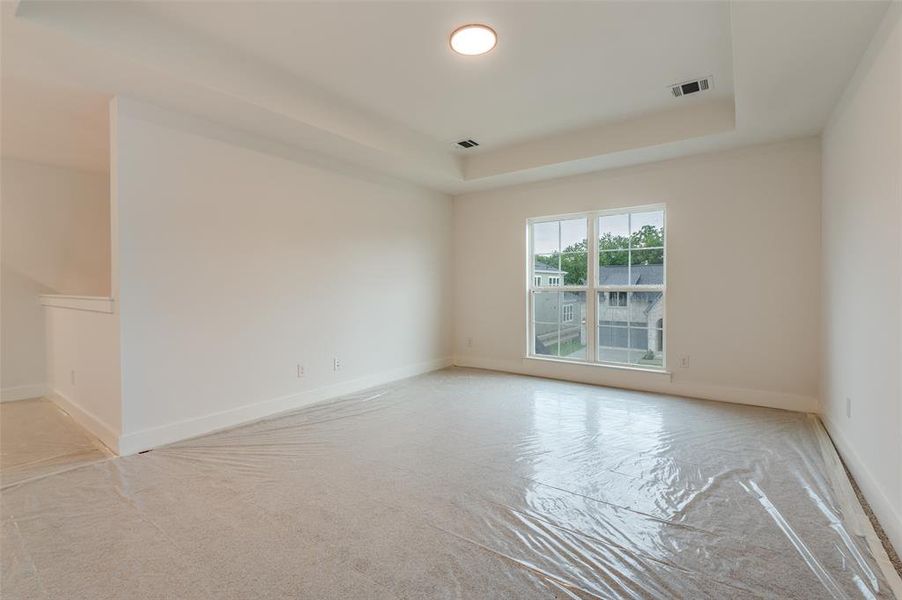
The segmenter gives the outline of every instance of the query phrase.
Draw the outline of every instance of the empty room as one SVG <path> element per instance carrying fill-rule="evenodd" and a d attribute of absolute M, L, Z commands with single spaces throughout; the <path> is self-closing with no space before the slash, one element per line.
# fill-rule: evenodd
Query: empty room
<path fill-rule="evenodd" d="M 0 0 L 0 596 L 5 600 L 60 599 L 833 599 L 902 600 L 902 118 L 902 1 L 530 1 Z"/>

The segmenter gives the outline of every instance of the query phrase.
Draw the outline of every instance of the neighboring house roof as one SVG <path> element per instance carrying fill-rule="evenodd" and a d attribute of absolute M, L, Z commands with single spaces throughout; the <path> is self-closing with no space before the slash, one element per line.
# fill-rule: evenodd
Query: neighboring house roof
<path fill-rule="evenodd" d="M 654 299 L 654 301 L 649 305 L 645 311 L 645 314 L 649 314 L 662 302 L 663 298 L 663 294 L 659 293 Z"/>
<path fill-rule="evenodd" d="M 563 274 L 567 272 L 541 263 L 537 261 L 534 264 L 534 272 L 537 273 Z"/>
<path fill-rule="evenodd" d="M 617 265 L 615 266 L 605 266 L 601 268 L 600 277 L 600 285 L 659 285 L 663 284 L 664 276 L 664 270 L 662 265 L 633 265 L 630 273 L 628 265 Z"/>

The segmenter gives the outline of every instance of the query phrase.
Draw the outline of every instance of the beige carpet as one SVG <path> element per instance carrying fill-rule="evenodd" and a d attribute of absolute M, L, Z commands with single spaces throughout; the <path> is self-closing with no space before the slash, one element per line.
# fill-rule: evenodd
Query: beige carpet
<path fill-rule="evenodd" d="M 276 418 L 123 459 L 102 461 L 9 486 L 1 493 L 3 598 L 721 598 L 893 598 L 886 558 L 817 419 L 803 414 L 662 396 L 472 370 L 452 368 Z"/>

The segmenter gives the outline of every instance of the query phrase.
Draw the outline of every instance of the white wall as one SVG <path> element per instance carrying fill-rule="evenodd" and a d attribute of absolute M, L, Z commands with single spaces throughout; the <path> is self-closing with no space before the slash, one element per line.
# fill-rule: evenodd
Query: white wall
<path fill-rule="evenodd" d="M 454 199 L 455 295 L 455 363 L 581 381 L 809 411 L 817 409 L 820 305 L 820 154 L 818 138 L 786 142 L 460 196 Z M 526 219 L 531 217 L 650 204 L 667 203 L 668 272 L 666 345 L 673 381 L 665 375 L 524 359 L 526 341 Z M 677 356 L 689 355 L 690 368 L 679 369 Z"/>
<path fill-rule="evenodd" d="M 118 243 L 118 295 L 121 322 L 124 437 L 120 451 L 128 452 L 222 427 L 339 393 L 450 364 L 451 201 L 449 197 L 398 183 L 372 180 L 362 174 L 292 161 L 250 148 L 258 141 L 222 128 L 119 98 L 114 106 L 113 149 L 114 244 Z M 305 366 L 305 377 L 296 377 L 297 362 Z M 333 357 L 341 358 L 341 371 L 333 371 Z"/>
<path fill-rule="evenodd" d="M 64 408 L 70 415 L 114 451 L 118 449 L 122 417 L 121 413 L 120 350 L 118 315 L 79 308 L 65 308 L 44 306 L 47 338 L 46 363 L 49 397 Z"/>
<path fill-rule="evenodd" d="M 823 415 L 832 436 L 896 548 L 902 548 L 902 334 L 902 138 L 902 5 L 892 5 L 881 27 L 830 120 L 823 136 L 823 238 L 825 357 L 823 385 Z M 847 414 L 846 399 L 851 402 L 851 411 Z"/>
<path fill-rule="evenodd" d="M 18 399 L 43 394 L 45 382 L 45 337 L 43 309 L 38 302 L 38 294 L 49 293 L 92 295 L 109 295 L 110 283 L 109 183 L 107 174 L 76 170 L 4 158 L 0 163 L 0 195 L 2 199 L 2 271 L 0 285 L 2 356 L 2 386 L 4 399 Z"/>

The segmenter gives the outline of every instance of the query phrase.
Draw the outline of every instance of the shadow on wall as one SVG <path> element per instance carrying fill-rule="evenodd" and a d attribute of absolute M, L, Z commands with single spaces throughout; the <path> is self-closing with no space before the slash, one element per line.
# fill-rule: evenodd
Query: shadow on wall
<path fill-rule="evenodd" d="M 45 381 L 45 326 L 43 309 L 38 300 L 39 294 L 54 293 L 52 289 L 22 273 L 4 262 L 0 271 L 0 288 L 2 288 L 2 302 L 0 302 L 0 322 L 2 322 L 2 345 L 0 345 L 0 380 L 4 391 L 20 388 L 24 386 L 42 386 Z"/>

